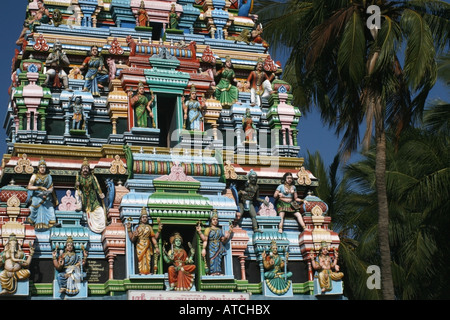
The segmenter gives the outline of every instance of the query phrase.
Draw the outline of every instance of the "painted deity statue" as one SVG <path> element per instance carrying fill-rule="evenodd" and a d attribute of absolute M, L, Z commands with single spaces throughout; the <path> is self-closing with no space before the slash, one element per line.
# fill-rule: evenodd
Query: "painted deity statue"
<path fill-rule="evenodd" d="M 37 172 L 30 178 L 27 188 L 31 197 L 30 212 L 27 222 L 34 226 L 37 229 L 47 229 L 56 225 L 56 216 L 54 207 L 58 205 L 58 201 L 55 192 L 54 192 L 52 176 L 49 174 L 46 162 L 42 157 L 38 164 Z"/>
<path fill-rule="evenodd" d="M 274 194 L 274 197 L 277 201 L 277 211 L 281 219 L 279 226 L 279 232 L 282 233 L 283 229 L 284 221 L 286 213 L 291 214 L 291 213 L 295 216 L 297 220 L 299 225 L 304 229 L 306 227 L 301 214 L 299 210 L 300 203 L 307 203 L 307 201 L 302 199 L 298 198 L 297 191 L 295 186 L 293 177 L 291 173 L 285 173 L 282 178 L 281 183 L 277 188 Z"/>
<path fill-rule="evenodd" d="M 171 248 L 169 252 L 163 251 L 163 258 L 166 263 L 171 264 L 168 269 L 169 286 L 169 290 L 182 291 L 189 291 L 193 287 L 194 281 L 194 272 L 196 268 L 193 258 L 195 251 L 189 242 L 188 244 L 190 248 L 189 255 L 182 246 L 183 240 L 182 236 L 178 233 L 175 233 L 170 239 Z"/>
<path fill-rule="evenodd" d="M 90 166 L 85 157 L 79 173 L 77 173 L 75 187 L 81 199 L 82 209 L 86 214 L 89 227 L 94 233 L 100 233 L 106 228 L 106 211 L 104 207 L 103 200 L 105 197 L 101 189 L 97 179 L 91 172 Z"/>
<path fill-rule="evenodd" d="M 85 266 L 88 254 L 83 245 L 81 248 L 82 256 L 77 254 L 75 251 L 74 244 L 72 237 L 68 237 L 66 241 L 65 249 L 58 252 L 58 245 L 52 253 L 53 264 L 58 273 L 56 279 L 60 289 L 59 293 L 64 293 L 71 296 L 75 296 L 79 293 L 82 281 L 84 277 L 83 267 Z"/>
<path fill-rule="evenodd" d="M 158 257 L 160 253 L 157 241 L 162 230 L 162 224 L 159 224 L 157 234 L 154 233 L 152 225 L 149 224 L 149 219 L 147 211 L 145 207 L 142 207 L 139 223 L 133 231 L 131 225 L 128 221 L 127 226 L 128 235 L 131 242 L 135 243 L 138 262 L 138 267 L 140 275 L 145 275 L 152 274 L 151 261 L 153 256 L 153 273 L 157 273 L 157 265 Z"/>
<path fill-rule="evenodd" d="M 44 86 L 48 86 L 51 79 L 53 79 L 53 86 L 58 86 L 60 80 L 62 80 L 63 87 L 66 89 L 69 89 L 68 80 L 68 76 L 63 67 L 67 67 L 71 64 L 66 54 L 62 49 L 62 44 L 58 39 L 53 46 L 53 51 L 48 56 L 45 63 L 47 68 L 46 76 L 46 80 L 44 82 Z"/>
<path fill-rule="evenodd" d="M 92 46 L 90 50 L 90 56 L 85 59 L 82 64 L 80 70 L 87 70 L 85 76 L 85 81 L 83 91 L 87 92 L 91 92 L 93 96 L 100 96 L 99 89 L 104 87 L 109 78 L 107 70 L 103 58 L 99 54 L 99 50 L 97 46 Z"/>
<path fill-rule="evenodd" d="M 239 92 L 237 87 L 232 84 L 233 81 L 237 82 L 235 78 L 235 72 L 234 72 L 230 57 L 226 57 L 225 65 L 220 71 L 216 72 L 216 76 L 220 76 L 220 80 L 215 89 L 214 97 L 219 100 L 222 106 L 230 106 L 238 101 L 238 96 Z"/>
<path fill-rule="evenodd" d="M 251 218 L 252 222 L 252 227 L 255 232 L 262 232 L 259 228 L 256 219 L 256 210 L 254 204 L 256 202 L 265 203 L 267 206 L 268 204 L 266 200 L 259 198 L 259 187 L 257 183 L 258 178 L 256 173 L 251 169 L 247 176 L 247 181 L 243 189 L 238 191 L 239 205 L 240 211 L 237 216 L 237 220 L 241 220 L 243 216 L 244 212 L 248 212 Z"/>
<path fill-rule="evenodd" d="M 49 10 L 45 7 L 44 2 L 41 0 L 37 0 L 38 9 L 33 17 L 28 21 L 28 25 L 29 29 L 32 33 L 36 31 L 35 29 L 37 25 L 38 26 L 42 24 L 47 24 L 51 23 Z"/>
<path fill-rule="evenodd" d="M 18 281 L 25 280 L 30 277 L 30 272 L 29 267 L 31 263 L 32 256 L 34 255 L 34 247 L 30 244 L 30 255 L 26 256 L 19 243 L 15 234 L 10 234 L 7 242 L 4 248 L 4 251 L 0 253 L 0 278 L 1 290 L 0 295 L 13 294 L 17 292 L 18 286 Z"/>
<path fill-rule="evenodd" d="M 189 129 L 197 131 L 203 131 L 203 115 L 204 105 L 198 101 L 197 96 L 196 90 L 193 84 L 190 91 L 190 98 L 186 103 L 184 96 L 181 98 L 184 112 L 184 121 L 189 120 Z M 187 126 L 184 124 L 184 129 Z"/>
<path fill-rule="evenodd" d="M 290 279 L 292 276 L 292 272 L 287 272 L 287 263 L 289 254 L 287 251 L 283 261 L 283 256 L 278 253 L 278 248 L 277 244 L 275 240 L 273 240 L 270 248 L 270 252 L 268 255 L 265 250 L 262 254 L 262 260 L 265 271 L 264 276 L 266 284 L 271 291 L 276 294 L 280 295 L 285 293 L 289 290 L 291 283 Z"/>
<path fill-rule="evenodd" d="M 332 280 L 337 281 L 342 279 L 344 275 L 343 273 L 339 271 L 339 265 L 337 264 L 338 258 L 338 253 L 337 249 L 334 253 L 334 259 L 332 259 L 329 252 L 328 247 L 326 243 L 322 243 L 320 250 L 320 254 L 317 256 L 317 262 L 313 252 L 310 253 L 310 257 L 313 269 L 318 270 L 318 278 L 322 293 L 332 290 Z"/>
<path fill-rule="evenodd" d="M 152 127 L 155 127 L 154 117 L 152 109 L 152 106 L 155 98 L 152 90 L 150 90 L 151 96 L 150 101 L 145 94 L 145 88 L 142 82 L 139 82 L 138 87 L 138 92 L 133 96 L 131 91 L 128 91 L 128 95 L 131 107 L 134 108 L 135 112 L 136 122 L 136 126 L 142 128 L 148 128 L 148 117 L 152 118 Z"/>
<path fill-rule="evenodd" d="M 262 97 L 267 97 L 271 90 L 271 81 L 275 78 L 275 74 L 268 76 L 266 72 L 263 69 L 263 64 L 264 64 L 262 60 L 258 60 L 254 71 L 250 72 L 250 73 L 247 79 L 247 86 L 250 87 L 251 99 L 251 105 L 261 106 L 262 101 Z"/>
<path fill-rule="evenodd" d="M 145 8 L 145 4 L 143 0 L 142 0 L 138 11 L 138 26 L 143 27 L 148 27 L 149 25 L 149 19 L 148 14 Z"/>
<path fill-rule="evenodd" d="M 81 95 L 76 97 L 71 99 L 70 104 L 70 108 L 71 108 L 73 112 L 72 121 L 72 129 L 77 129 L 79 130 L 84 129 L 84 125 L 85 125 L 83 117 L 83 108 Z"/>
<path fill-rule="evenodd" d="M 218 216 L 215 212 L 210 219 L 210 226 L 205 229 L 203 233 L 202 233 L 200 224 L 197 225 L 196 229 L 202 241 L 203 246 L 202 249 L 202 256 L 206 261 L 206 255 L 208 250 L 207 273 L 213 275 L 219 275 L 224 273 L 222 269 L 222 264 L 223 258 L 226 254 L 226 250 L 224 246 L 229 240 L 232 236 L 233 230 L 232 226 L 230 224 L 230 229 L 225 232 L 219 227 L 218 222 Z"/>
<path fill-rule="evenodd" d="M 179 16 L 176 12 L 175 4 L 173 4 L 172 3 L 171 8 L 168 18 L 169 18 L 169 22 L 168 27 L 170 29 L 177 29 L 178 27 L 178 22 Z"/>
<path fill-rule="evenodd" d="M 248 107 L 244 116 L 242 120 L 242 124 L 245 135 L 245 142 L 256 142 L 256 127 L 253 121 L 250 110 Z"/>

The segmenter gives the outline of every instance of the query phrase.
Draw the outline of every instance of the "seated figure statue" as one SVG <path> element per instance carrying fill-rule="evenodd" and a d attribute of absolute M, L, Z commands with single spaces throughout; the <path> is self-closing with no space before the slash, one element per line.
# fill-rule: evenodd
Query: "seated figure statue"
<path fill-rule="evenodd" d="M 284 261 L 282 256 L 278 254 L 278 248 L 277 244 L 274 239 L 271 244 L 271 250 L 269 254 L 264 251 L 262 254 L 263 265 L 265 270 L 264 274 L 265 282 L 268 288 L 274 293 L 278 295 L 282 295 L 288 291 L 291 285 L 291 281 L 289 280 L 292 276 L 292 272 L 287 272 L 285 268 L 287 264 L 288 256 L 289 255 L 286 251 Z"/>

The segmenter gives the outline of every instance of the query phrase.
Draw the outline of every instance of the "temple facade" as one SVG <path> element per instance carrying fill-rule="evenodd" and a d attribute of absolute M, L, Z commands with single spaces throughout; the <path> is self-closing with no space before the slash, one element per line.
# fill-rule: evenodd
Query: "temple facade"
<path fill-rule="evenodd" d="M 13 56 L 9 106 L 2 107 L 8 147 L 2 159 L 0 182 L 0 298 L 57 299 L 147 299 L 192 295 L 220 299 L 302 299 L 343 298 L 342 272 L 338 270 L 339 235 L 331 229 L 327 205 L 313 193 L 319 182 L 312 172 L 303 166 L 297 132 L 301 126 L 301 112 L 292 102 L 291 84 L 282 80 L 282 66 L 271 57 L 257 16 L 250 11 L 254 1 L 226 0 L 57 0 L 29 0 L 23 30 L 18 30 L 17 49 Z"/>

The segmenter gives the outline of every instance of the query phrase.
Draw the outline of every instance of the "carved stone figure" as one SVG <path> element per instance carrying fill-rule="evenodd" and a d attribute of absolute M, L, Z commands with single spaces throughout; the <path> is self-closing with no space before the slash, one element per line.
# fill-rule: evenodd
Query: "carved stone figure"
<path fill-rule="evenodd" d="M 48 56 L 45 63 L 47 68 L 47 73 L 46 71 L 47 76 L 44 85 L 48 87 L 50 80 L 53 80 L 53 87 L 60 87 L 60 79 L 62 80 L 62 84 L 65 89 L 69 89 L 68 80 L 68 76 L 64 69 L 64 68 L 69 66 L 70 62 L 66 54 L 62 49 L 62 44 L 58 39 L 53 46 L 53 51 Z"/>
<path fill-rule="evenodd" d="M 152 105 L 155 98 L 153 93 L 150 89 L 151 94 L 151 98 L 150 100 L 146 97 L 145 93 L 145 89 L 143 83 L 139 81 L 138 88 L 138 92 L 133 96 L 131 91 L 128 91 L 128 95 L 131 107 L 134 108 L 135 112 L 136 122 L 136 126 L 142 128 L 148 128 L 148 117 L 152 118 L 152 127 L 155 127 L 154 114 L 153 116 Z"/>
<path fill-rule="evenodd" d="M 248 212 L 251 218 L 252 222 L 252 227 L 255 232 L 262 232 L 259 228 L 256 219 L 256 211 L 254 203 L 259 202 L 264 203 L 268 205 L 265 200 L 259 198 L 259 187 L 257 183 L 257 174 L 251 169 L 247 176 L 247 181 L 243 189 L 238 191 L 239 203 L 240 212 L 239 213 L 237 219 L 239 222 L 243 217 L 244 212 Z"/>
<path fill-rule="evenodd" d="M 177 29 L 178 27 L 178 22 L 179 16 L 176 12 L 175 9 L 175 4 L 172 4 L 171 7 L 169 15 L 169 21 L 168 28 L 171 29 Z"/>
<path fill-rule="evenodd" d="M 235 78 L 235 73 L 232 67 L 231 58 L 226 56 L 226 61 L 224 67 L 220 71 L 216 72 L 216 76 L 220 76 L 220 80 L 215 89 L 215 98 L 220 101 L 222 106 L 230 106 L 238 101 L 238 94 L 239 92 L 237 87 L 231 83 L 237 82 Z"/>
<path fill-rule="evenodd" d="M 249 142 L 256 143 L 257 136 L 256 135 L 256 127 L 253 121 L 250 110 L 248 107 L 244 116 L 242 120 L 243 129 L 245 134 L 245 142 Z"/>
<path fill-rule="evenodd" d="M 277 188 L 274 194 L 274 197 L 277 201 L 276 207 L 278 213 L 281 218 L 281 221 L 279 225 L 279 232 L 282 233 L 283 229 L 285 214 L 288 213 L 292 213 L 296 218 L 300 226 L 304 229 L 306 227 L 301 214 L 299 210 L 300 203 L 306 203 L 306 200 L 298 199 L 297 191 L 294 182 L 293 175 L 290 173 L 285 173 L 282 178 L 281 183 Z"/>
<path fill-rule="evenodd" d="M 83 269 L 85 265 L 88 254 L 83 245 L 81 249 L 82 256 L 78 255 L 75 251 L 74 245 L 72 237 L 68 237 L 66 241 L 65 249 L 58 252 L 58 246 L 56 246 L 54 251 L 52 252 L 53 264 L 55 268 L 58 272 L 56 280 L 57 280 L 60 289 L 60 293 L 64 293 L 71 296 L 77 295 L 80 290 L 80 286 L 81 282 L 85 276 Z"/>
<path fill-rule="evenodd" d="M 250 72 L 250 73 L 247 79 L 247 84 L 250 88 L 251 96 L 251 104 L 254 105 L 261 106 L 262 100 L 261 102 L 262 97 L 267 97 L 271 90 L 271 81 L 275 78 L 275 74 L 273 72 L 270 77 L 263 69 L 264 63 L 262 60 L 258 60 L 254 71 Z"/>
<path fill-rule="evenodd" d="M 149 222 L 149 219 L 147 211 L 145 207 L 142 207 L 139 223 L 133 231 L 131 225 L 128 221 L 127 226 L 128 235 L 131 242 L 135 243 L 137 259 L 138 259 L 138 267 L 140 275 L 145 275 L 152 274 L 152 256 L 153 258 L 153 273 L 157 273 L 157 263 L 160 252 L 158 246 L 157 240 L 158 240 L 163 227 L 162 224 L 159 224 L 157 233 L 155 234 L 152 226 Z"/>
<path fill-rule="evenodd" d="M 86 71 L 85 78 L 85 82 L 83 90 L 87 92 L 91 92 L 93 96 L 100 96 L 99 89 L 104 87 L 109 78 L 108 71 L 105 66 L 104 60 L 99 54 L 99 50 L 97 46 L 92 46 L 90 52 L 90 56 L 84 60 L 80 69 Z"/>
<path fill-rule="evenodd" d="M 73 114 L 72 119 L 72 129 L 83 130 L 85 125 L 85 123 L 83 113 L 83 108 L 81 95 L 76 97 L 72 98 L 69 105 L 72 110 Z"/>
<path fill-rule="evenodd" d="M 86 214 L 89 228 L 96 233 L 101 233 L 105 228 L 107 223 L 106 212 L 103 201 L 105 197 L 95 176 L 91 171 L 90 166 L 86 158 L 85 157 L 79 173 L 77 173 L 75 187 L 78 191 L 78 195 L 80 196 L 82 204 L 82 209 Z"/>
<path fill-rule="evenodd" d="M 13 294 L 17 292 L 18 285 L 18 281 L 25 280 L 30 277 L 30 272 L 29 268 L 34 252 L 34 247 L 30 245 L 30 253 L 27 258 L 17 239 L 15 234 L 10 234 L 7 242 L 2 253 L 0 253 L 0 275 L 1 290 L 0 295 Z"/>
<path fill-rule="evenodd" d="M 189 291 L 193 287 L 194 281 L 194 272 L 196 268 L 193 258 L 195 250 L 189 242 L 188 244 L 190 248 L 189 255 L 182 246 L 183 240 L 182 236 L 177 231 L 170 239 L 171 248 L 169 252 L 163 251 L 163 258 L 166 263 L 171 264 L 168 269 L 169 286 L 169 290 L 182 291 Z"/>
<path fill-rule="evenodd" d="M 148 14 L 145 8 L 145 4 L 143 0 L 142 0 L 140 4 L 140 7 L 138 11 L 138 26 L 144 27 L 148 27 L 150 22 L 148 15 Z"/>
<path fill-rule="evenodd" d="M 196 228 L 196 229 L 203 243 L 202 253 L 202 257 L 206 260 L 206 255 L 208 251 L 207 273 L 213 275 L 219 275 L 224 273 L 222 269 L 222 264 L 223 258 L 226 254 L 226 250 L 224 246 L 232 236 L 233 230 L 232 226 L 230 224 L 230 229 L 225 232 L 222 229 L 218 224 L 218 216 L 215 212 L 210 219 L 210 226 L 205 229 L 203 233 L 201 231 L 201 226 L 199 223 Z"/>
<path fill-rule="evenodd" d="M 54 208 L 59 204 L 54 190 L 52 177 L 49 173 L 45 160 L 43 158 L 39 162 L 37 171 L 30 179 L 27 188 L 31 197 L 30 212 L 27 222 L 34 226 L 37 229 L 47 229 L 53 227 L 56 223 L 56 217 Z"/>
<path fill-rule="evenodd" d="M 190 91 L 190 98 L 186 103 L 184 96 L 181 98 L 184 112 L 184 123 L 183 127 L 186 128 L 186 120 L 190 121 L 189 122 L 189 129 L 197 131 L 204 131 L 202 126 L 203 122 L 203 114 L 205 106 L 198 101 L 197 96 L 196 90 L 193 84 Z"/>
<path fill-rule="evenodd" d="M 264 276 L 267 287 L 274 293 L 280 295 L 285 293 L 290 287 L 291 283 L 292 282 L 288 279 L 292 277 L 292 272 L 287 272 L 286 268 L 289 255 L 288 251 L 285 254 L 284 259 L 278 252 L 278 248 L 277 244 L 275 240 L 271 241 L 270 253 L 268 254 L 263 250 L 262 256 L 262 260 L 265 271 Z"/>
<path fill-rule="evenodd" d="M 339 267 L 337 263 L 338 259 L 338 253 L 337 249 L 334 253 L 334 259 L 332 259 L 329 252 L 328 247 L 326 243 L 322 243 L 320 250 L 320 254 L 317 256 L 317 260 L 316 262 L 314 254 L 312 251 L 310 254 L 311 263 L 313 268 L 318 271 L 318 278 L 322 293 L 332 290 L 332 280 L 337 281 L 342 279 L 344 275 L 343 273 L 339 271 Z"/>

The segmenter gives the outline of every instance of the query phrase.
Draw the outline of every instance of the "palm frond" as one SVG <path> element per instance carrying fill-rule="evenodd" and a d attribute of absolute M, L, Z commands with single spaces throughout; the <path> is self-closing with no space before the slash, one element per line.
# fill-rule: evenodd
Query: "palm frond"
<path fill-rule="evenodd" d="M 426 78 L 433 86 L 437 78 L 431 76 L 436 75 L 435 48 L 433 38 L 429 25 L 421 15 L 417 12 L 406 8 L 403 12 L 400 23 L 407 39 L 407 44 L 405 52 L 405 61 L 404 68 L 406 80 L 408 84 L 413 90 L 417 90 L 425 84 L 423 82 Z"/>

